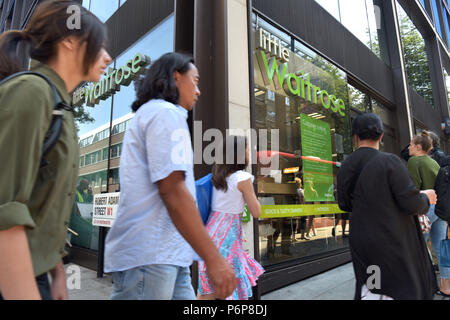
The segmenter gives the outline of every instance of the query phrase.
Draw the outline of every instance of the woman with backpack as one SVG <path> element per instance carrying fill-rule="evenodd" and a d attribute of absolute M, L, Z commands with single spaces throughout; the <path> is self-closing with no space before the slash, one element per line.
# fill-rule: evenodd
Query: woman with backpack
<path fill-rule="evenodd" d="M 434 189 L 436 178 L 440 169 L 440 165 L 428 155 L 433 146 L 432 141 L 427 132 L 425 132 L 413 138 L 409 147 L 409 153 L 411 157 L 408 161 L 408 170 L 416 187 L 420 190 Z M 430 237 L 432 248 L 436 255 L 440 271 L 440 294 L 446 296 L 450 296 L 450 268 L 443 267 L 441 263 L 440 250 L 440 244 L 442 240 L 446 239 L 447 227 L 447 222 L 439 218 L 435 213 L 435 205 L 430 205 L 427 215 L 431 223 L 431 228 L 430 232 L 424 234 L 426 243 Z"/>
<path fill-rule="evenodd" d="M 31 70 L 43 76 L 27 74 L 13 78 L 0 86 L 0 117 L 2 121 L 0 128 L 0 146 L 4 163 L 7 167 L 0 171 L 0 292 L 4 299 L 67 299 L 66 277 L 62 259 L 65 255 L 64 247 L 71 210 L 74 200 L 78 173 L 79 153 L 77 132 L 69 94 L 83 81 L 99 81 L 106 68 L 112 61 L 105 49 L 106 29 L 101 21 L 75 1 L 53 0 L 44 2 L 37 7 L 26 28 L 21 31 L 10 31 L 0 35 L 0 76 L 7 77 L 22 70 L 17 57 L 19 44 L 28 50 L 26 58 L 31 57 Z M 55 144 L 44 157 L 42 152 L 47 133 L 52 124 L 56 96 L 64 107 L 58 112 L 63 117 L 61 129 Z M 68 26 L 73 13 L 79 14 L 80 28 L 71 30 Z M 48 278 L 48 272 L 52 278 L 51 287 Z M 76 6 L 79 10 L 71 10 Z M 56 91 L 51 88 L 52 83 Z"/>
<path fill-rule="evenodd" d="M 213 169 L 212 179 L 213 187 L 211 211 L 206 228 L 221 254 L 234 269 L 238 283 L 237 288 L 227 300 L 248 300 L 252 295 L 252 287 L 256 285 L 257 278 L 265 271 L 261 265 L 253 259 L 244 251 L 243 246 L 242 214 L 246 204 L 253 217 L 257 219 L 260 215 L 261 208 L 254 191 L 253 184 L 254 176 L 244 170 L 249 164 L 249 152 L 246 138 L 241 136 L 229 136 L 223 144 L 223 159 L 217 159 Z M 204 262 L 200 261 L 198 267 L 199 272 L 198 295 L 198 300 L 212 300 L 216 297 L 207 275 Z"/>

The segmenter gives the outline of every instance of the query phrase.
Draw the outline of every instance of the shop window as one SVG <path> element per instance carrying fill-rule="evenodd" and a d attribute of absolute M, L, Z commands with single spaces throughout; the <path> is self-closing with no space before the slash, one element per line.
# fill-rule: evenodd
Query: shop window
<path fill-rule="evenodd" d="M 336 177 L 340 164 L 352 151 L 352 143 L 350 123 L 350 112 L 346 74 L 341 70 L 294 39 L 279 39 L 269 28 L 265 28 L 267 22 L 254 18 L 254 39 L 255 43 L 254 62 L 256 128 L 259 137 L 266 135 L 266 139 L 259 140 L 257 155 L 258 161 L 256 176 L 257 180 L 258 199 L 262 205 L 262 215 L 259 221 L 259 242 L 262 265 L 268 266 L 287 261 L 302 259 L 348 247 L 348 214 L 339 210 L 336 199 Z M 275 53 L 270 54 L 259 43 L 262 35 L 275 41 L 280 40 L 287 54 L 282 58 Z M 341 227 L 345 226 L 345 234 Z M 294 43 L 293 48 L 288 45 Z"/>
<path fill-rule="evenodd" d="M 371 101 L 370 96 L 359 90 L 349 84 L 348 87 L 349 97 L 350 107 L 360 112 L 371 112 Z"/>
<path fill-rule="evenodd" d="M 425 42 L 422 36 L 399 3 L 397 1 L 397 6 L 398 18 L 400 26 L 400 33 L 408 82 L 409 86 L 411 87 L 430 104 L 434 107 L 433 89 L 432 87 L 430 71 L 427 52 L 426 51 Z"/>

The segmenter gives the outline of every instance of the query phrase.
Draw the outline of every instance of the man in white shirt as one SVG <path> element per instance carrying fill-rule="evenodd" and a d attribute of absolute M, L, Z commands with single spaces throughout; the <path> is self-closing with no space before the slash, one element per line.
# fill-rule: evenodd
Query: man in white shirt
<path fill-rule="evenodd" d="M 193 156 L 189 130 L 187 123 L 188 111 L 192 110 L 200 95 L 198 87 L 199 75 L 192 59 L 177 53 L 168 53 L 154 63 L 138 86 L 137 100 L 132 107 L 136 114 L 130 125 L 124 139 L 120 170 L 121 196 L 116 221 L 107 236 L 105 250 L 105 272 L 112 272 L 114 284 L 111 299 L 186 300 L 195 299 L 189 269 L 194 257 L 194 249 L 207 265 L 207 271 L 219 298 L 226 298 L 234 291 L 236 284 L 235 273 L 222 257 L 204 227 L 195 202 L 195 184 L 193 172 Z"/>

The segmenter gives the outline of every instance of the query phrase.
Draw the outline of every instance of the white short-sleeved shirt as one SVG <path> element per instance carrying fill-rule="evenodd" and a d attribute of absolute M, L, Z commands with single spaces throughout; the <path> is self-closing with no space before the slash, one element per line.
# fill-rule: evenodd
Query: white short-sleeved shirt
<path fill-rule="evenodd" d="M 244 211 L 245 205 L 245 201 L 242 192 L 238 188 L 238 183 L 247 180 L 251 179 L 252 183 L 254 180 L 254 176 L 247 172 L 240 170 L 230 175 L 227 179 L 228 190 L 225 193 L 223 190 L 219 190 L 214 187 L 212 197 L 212 211 L 216 211 L 225 213 L 236 214 L 240 214 Z"/>
<path fill-rule="evenodd" d="M 189 130 L 187 123 L 188 112 L 180 106 L 176 106 L 163 100 L 151 100 L 140 108 L 131 122 L 130 126 L 125 135 L 119 170 L 121 189 L 120 201 L 116 219 L 106 238 L 104 272 L 122 271 L 145 265 L 160 264 L 167 264 L 185 267 L 192 265 L 194 255 L 194 251 L 181 235 L 175 227 L 159 194 L 157 182 L 166 178 L 174 171 L 184 171 L 186 184 L 192 196 L 196 198 L 193 170 L 193 154 Z"/>

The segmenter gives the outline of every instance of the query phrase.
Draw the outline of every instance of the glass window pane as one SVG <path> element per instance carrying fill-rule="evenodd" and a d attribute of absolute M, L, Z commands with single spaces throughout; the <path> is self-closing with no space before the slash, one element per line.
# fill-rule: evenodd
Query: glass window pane
<path fill-rule="evenodd" d="M 366 4 L 364 0 L 345 0 L 340 2 L 340 8 L 342 23 L 349 31 L 353 34 L 362 42 L 370 48 L 371 46 L 371 31 L 369 27 L 367 16 Z"/>
<path fill-rule="evenodd" d="M 258 26 L 278 40 L 278 32 L 283 35 L 284 48 L 290 52 L 288 62 L 284 63 L 274 57 L 272 62 L 268 61 L 272 57 L 263 49 L 256 49 L 254 53 L 255 105 L 255 115 L 257 133 L 265 137 L 258 145 L 257 154 L 258 161 L 257 170 L 258 199 L 262 205 L 263 214 L 259 220 L 259 241 L 262 265 L 267 266 L 348 247 L 348 214 L 343 215 L 336 209 L 335 186 L 335 178 L 340 163 L 352 150 L 349 107 L 346 74 L 341 70 L 299 42 L 294 41 L 294 51 L 290 50 L 291 37 L 279 31 L 274 33 L 273 27 L 266 29 L 262 19 L 258 19 Z M 285 74 L 278 79 L 275 72 L 270 76 L 269 65 L 278 67 L 278 71 Z M 301 215 L 300 210 L 312 210 L 317 207 L 321 209 L 317 212 L 308 211 Z M 331 210 L 323 214 L 322 206 L 326 206 Z M 283 209 L 283 214 L 274 214 L 278 209 Z M 254 42 L 259 31 L 255 29 Z M 278 155 L 278 162 L 271 157 Z M 340 104 L 342 113 L 338 112 Z M 326 162 L 316 161 L 317 158 Z"/>
<path fill-rule="evenodd" d="M 439 16 L 439 13 L 437 4 L 436 0 L 431 0 L 433 10 L 434 22 L 436 29 L 439 34 L 441 38 L 443 38 L 442 33 Z"/>
<path fill-rule="evenodd" d="M 400 28 L 400 33 L 409 87 L 411 87 L 430 104 L 434 106 L 433 90 L 432 88 L 430 71 L 428 62 L 428 58 L 425 46 L 425 42 L 422 36 L 399 3 L 397 1 L 397 9 Z"/>
<path fill-rule="evenodd" d="M 349 98 L 349 102 L 350 106 L 358 111 L 363 112 L 370 112 L 371 110 L 371 101 L 369 95 L 368 95 L 349 84 L 348 86 Z"/>
<path fill-rule="evenodd" d="M 450 47 L 450 33 L 449 20 L 449 16 L 447 12 L 446 8 L 443 8 L 443 12 L 444 24 L 447 31 L 447 39 L 448 41 L 447 45 L 449 49 Z"/>
<path fill-rule="evenodd" d="M 83 0 L 82 4 L 83 6 L 84 7 L 89 10 L 90 6 L 90 0 Z"/>
<path fill-rule="evenodd" d="M 319 4 L 331 14 L 336 20 L 341 21 L 341 17 L 340 17 L 338 0 L 317 0 L 315 1 Z"/>
<path fill-rule="evenodd" d="M 117 0 L 92 0 L 91 3 L 90 7 L 90 11 L 96 15 L 102 22 L 106 22 L 117 10 L 119 6 L 119 1 Z"/>

